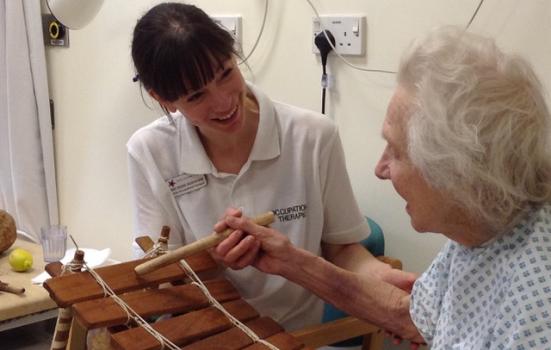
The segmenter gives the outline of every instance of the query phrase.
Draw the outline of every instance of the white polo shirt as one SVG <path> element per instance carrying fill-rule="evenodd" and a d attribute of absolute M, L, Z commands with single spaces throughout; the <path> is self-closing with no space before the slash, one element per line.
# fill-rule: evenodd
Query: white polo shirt
<path fill-rule="evenodd" d="M 140 129 L 128 141 L 130 179 L 133 193 L 134 225 L 135 236 L 147 234 L 154 238 L 158 237 L 161 227 L 166 224 L 171 227 L 170 248 L 194 241 L 211 233 L 214 225 L 228 207 L 242 207 L 245 214 L 251 217 L 272 209 L 278 218 L 271 226 L 287 235 L 292 243 L 317 255 L 321 253 L 320 243 L 345 244 L 361 241 L 369 235 L 369 228 L 359 210 L 352 191 L 345 165 L 343 150 L 336 126 L 326 117 L 311 111 L 272 101 L 257 88 L 249 85 L 259 104 L 259 122 L 257 135 L 249 158 L 238 175 L 218 172 L 207 156 L 196 130 L 181 114 L 173 114 L 173 122 L 163 117 Z M 321 322 L 322 302 L 308 291 L 278 276 L 267 275 L 253 268 L 249 267 L 238 271 L 227 269 L 225 273 L 240 292 L 241 296 L 254 306 L 261 314 L 271 316 L 289 330 Z"/>

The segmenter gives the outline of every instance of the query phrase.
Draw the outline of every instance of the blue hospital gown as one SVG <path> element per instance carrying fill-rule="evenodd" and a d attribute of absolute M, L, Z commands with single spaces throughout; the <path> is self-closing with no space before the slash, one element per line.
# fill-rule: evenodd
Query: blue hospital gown
<path fill-rule="evenodd" d="M 426 272 L 416 281 L 412 293 L 410 312 L 413 321 L 432 350 L 445 349 L 551 349 L 551 204 L 530 211 L 510 232 L 477 248 L 468 248 L 453 241 L 448 241 Z"/>

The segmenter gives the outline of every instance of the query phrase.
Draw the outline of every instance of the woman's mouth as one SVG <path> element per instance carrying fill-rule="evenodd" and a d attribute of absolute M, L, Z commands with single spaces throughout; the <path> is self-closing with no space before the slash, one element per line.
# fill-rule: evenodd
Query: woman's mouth
<path fill-rule="evenodd" d="M 238 114 L 238 105 L 237 105 L 228 113 L 220 116 L 214 117 L 211 119 L 213 120 L 220 123 L 227 124 L 231 123 L 234 120 Z"/>

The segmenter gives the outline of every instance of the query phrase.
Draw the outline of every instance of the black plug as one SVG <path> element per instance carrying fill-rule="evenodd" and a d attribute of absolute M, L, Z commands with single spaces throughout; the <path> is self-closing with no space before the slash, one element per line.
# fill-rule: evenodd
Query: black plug
<path fill-rule="evenodd" d="M 327 33 L 327 39 L 323 32 L 324 31 L 322 31 L 316 35 L 314 43 L 319 50 L 320 51 L 321 59 L 322 66 L 325 67 L 327 62 L 327 57 L 329 53 L 332 49 L 332 46 L 329 44 L 328 37 L 334 47 L 336 42 L 334 37 L 330 31 L 329 30 L 325 30 L 326 35 Z"/>
<path fill-rule="evenodd" d="M 326 89 L 328 85 L 328 77 L 326 73 L 326 67 L 328 54 L 330 53 L 333 48 L 330 43 L 330 41 L 334 47 L 335 45 L 335 41 L 334 37 L 330 31 L 324 30 L 316 35 L 314 42 L 318 48 L 320 52 L 322 67 L 322 77 L 321 81 L 322 89 L 322 113 L 325 114 L 325 103 Z"/>

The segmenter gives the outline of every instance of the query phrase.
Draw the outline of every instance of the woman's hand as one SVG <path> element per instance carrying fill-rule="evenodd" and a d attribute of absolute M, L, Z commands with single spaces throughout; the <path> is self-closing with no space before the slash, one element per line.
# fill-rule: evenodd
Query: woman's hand
<path fill-rule="evenodd" d="M 242 212 L 237 209 L 231 208 L 226 211 L 224 218 L 215 225 L 215 232 L 221 232 L 228 228 L 234 229 L 230 236 L 218 245 L 211 253 L 213 257 L 231 268 L 238 269 L 251 265 L 266 273 L 275 274 L 281 274 L 283 268 L 290 259 L 292 251 L 292 245 L 286 236 L 276 230 L 258 225 L 248 218 L 242 216 Z"/>
<path fill-rule="evenodd" d="M 260 243 L 251 236 L 246 235 L 242 230 L 234 230 L 226 239 L 221 242 L 214 248 L 209 251 L 215 260 L 233 269 L 237 270 L 242 269 L 250 265 L 256 260 L 260 246 Z M 242 212 L 240 209 L 228 208 L 221 219 L 215 224 L 214 229 L 216 232 L 220 233 L 229 228 L 225 220 L 228 217 L 234 217 L 238 218 L 242 216 Z"/>
<path fill-rule="evenodd" d="M 253 237 L 261 245 L 256 259 L 253 263 L 253 266 L 266 273 L 281 275 L 285 267 L 292 266 L 294 248 L 287 236 L 274 229 L 258 225 L 248 218 L 242 217 L 226 217 L 226 223 L 233 228 L 248 233 L 249 237 Z"/>

